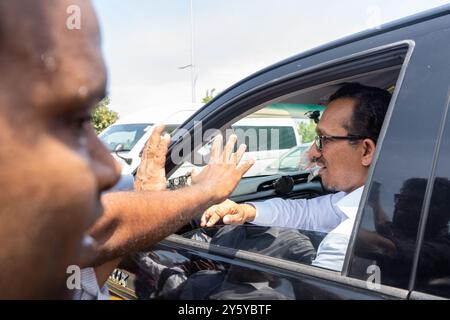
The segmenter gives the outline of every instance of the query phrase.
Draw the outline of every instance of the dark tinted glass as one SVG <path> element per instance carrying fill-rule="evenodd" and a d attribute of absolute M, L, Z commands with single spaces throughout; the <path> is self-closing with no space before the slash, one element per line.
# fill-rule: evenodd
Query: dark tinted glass
<path fill-rule="evenodd" d="M 450 123 L 448 116 L 440 148 L 436 171 L 436 176 L 433 185 L 425 230 L 423 237 L 418 265 L 418 270 L 416 278 L 415 290 L 431 294 L 450 297 L 450 235 L 449 230 L 450 210 Z M 421 181 L 417 181 L 418 184 L 425 184 Z"/>
<path fill-rule="evenodd" d="M 349 276 L 367 280 L 371 277 L 371 266 L 375 265 L 380 272 L 381 284 L 408 289 L 416 250 L 416 243 L 426 185 L 431 174 L 434 153 L 444 110 L 447 102 L 448 82 L 448 71 L 434 68 L 433 73 L 429 73 L 427 80 L 423 76 L 423 65 L 432 60 L 439 65 L 435 58 L 430 56 L 429 47 L 430 43 L 426 42 L 415 49 L 400 89 L 386 133 L 374 171 L 373 177 L 369 184 L 368 196 L 362 214 L 361 221 L 350 260 Z"/>

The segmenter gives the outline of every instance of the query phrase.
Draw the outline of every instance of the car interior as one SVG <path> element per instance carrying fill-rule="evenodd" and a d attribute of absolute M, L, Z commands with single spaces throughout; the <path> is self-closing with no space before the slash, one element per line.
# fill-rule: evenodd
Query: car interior
<path fill-rule="evenodd" d="M 292 199 L 311 198 L 322 195 L 326 193 L 321 184 L 320 177 L 315 177 L 312 181 L 308 181 L 308 177 L 311 173 L 300 170 L 299 172 L 286 176 L 285 174 L 257 175 L 243 178 L 238 186 L 231 196 L 230 199 L 238 203 L 247 201 L 264 200 L 276 197 L 281 197 L 287 199 Z M 400 72 L 401 66 L 395 66 L 388 68 L 358 75 L 354 77 L 342 79 L 319 86 L 295 92 L 255 107 L 249 112 L 229 121 L 230 124 L 236 122 L 249 114 L 254 113 L 276 102 L 288 105 L 306 104 L 311 105 L 325 105 L 331 95 L 340 87 L 342 83 L 351 82 L 358 82 L 365 85 L 374 86 L 386 89 L 392 93 Z M 202 213 L 199 213 L 198 219 L 191 222 L 191 225 L 179 231 L 178 234 L 182 234 L 191 230 L 199 228 L 199 219 Z M 289 117 L 296 118 L 307 118 L 304 114 L 304 110 L 300 109 L 298 113 L 294 108 L 289 109 Z"/>

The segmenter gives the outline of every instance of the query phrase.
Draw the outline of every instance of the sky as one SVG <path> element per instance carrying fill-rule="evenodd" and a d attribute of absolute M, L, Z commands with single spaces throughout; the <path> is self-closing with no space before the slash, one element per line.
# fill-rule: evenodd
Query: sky
<path fill-rule="evenodd" d="M 108 94 L 111 99 L 110 107 L 122 117 L 149 108 L 159 115 L 177 110 L 192 108 L 192 91 L 191 68 L 179 69 L 191 63 L 191 34 L 193 39 L 196 102 L 200 103 L 207 90 L 223 91 L 238 81 L 269 65 L 304 51 L 351 34 L 428 9 L 446 4 L 450 1 L 432 0 L 380 0 L 376 1 L 356 0 L 325 1 L 321 0 L 308 1 L 300 0 L 192 0 L 193 12 L 193 28 L 191 28 L 190 7 L 191 0 L 93 0 L 102 30 L 103 51 L 109 75 Z"/>

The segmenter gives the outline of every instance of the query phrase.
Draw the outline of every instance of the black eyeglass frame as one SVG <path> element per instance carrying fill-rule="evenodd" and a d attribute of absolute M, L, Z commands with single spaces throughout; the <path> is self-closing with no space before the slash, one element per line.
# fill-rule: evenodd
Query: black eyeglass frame
<path fill-rule="evenodd" d="M 358 135 L 336 136 L 324 135 L 316 135 L 314 138 L 314 143 L 319 152 L 322 152 L 323 146 L 323 141 L 326 140 L 359 140 L 368 139 L 368 137 L 366 137 Z"/>

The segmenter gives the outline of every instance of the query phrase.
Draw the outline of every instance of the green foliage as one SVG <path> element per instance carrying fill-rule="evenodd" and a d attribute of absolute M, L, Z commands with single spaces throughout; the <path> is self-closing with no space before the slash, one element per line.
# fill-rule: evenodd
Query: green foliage
<path fill-rule="evenodd" d="M 92 124 L 97 134 L 98 134 L 105 129 L 114 123 L 118 118 L 118 113 L 109 109 L 108 105 L 110 104 L 110 97 L 105 97 L 97 106 L 94 113 L 92 117 Z"/>
<path fill-rule="evenodd" d="M 205 97 L 203 97 L 202 101 L 205 105 L 206 104 L 211 101 L 214 97 L 215 96 L 214 93 L 216 89 L 214 88 L 212 89 L 210 90 L 212 91 L 207 90 L 206 93 Z"/>
<path fill-rule="evenodd" d="M 316 130 L 316 123 L 315 125 L 314 121 L 310 120 L 309 123 L 302 122 L 299 126 L 299 134 L 301 135 L 302 139 L 302 143 L 307 143 L 313 141 L 316 134 L 315 128 Z"/>

